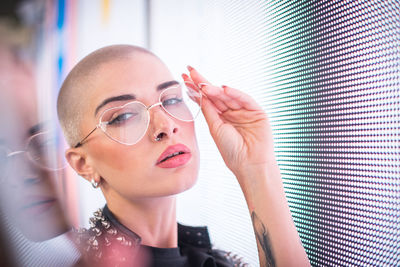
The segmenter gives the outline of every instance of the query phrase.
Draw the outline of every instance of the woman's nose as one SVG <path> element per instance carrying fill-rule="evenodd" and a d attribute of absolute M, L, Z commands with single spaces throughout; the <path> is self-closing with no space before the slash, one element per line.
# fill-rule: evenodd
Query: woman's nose
<path fill-rule="evenodd" d="M 158 142 L 163 140 L 164 139 L 168 139 L 172 137 L 172 135 L 178 132 L 178 127 L 175 120 L 160 106 L 159 106 L 149 110 L 150 114 L 150 130 L 151 128 L 150 137 L 153 142 Z"/>

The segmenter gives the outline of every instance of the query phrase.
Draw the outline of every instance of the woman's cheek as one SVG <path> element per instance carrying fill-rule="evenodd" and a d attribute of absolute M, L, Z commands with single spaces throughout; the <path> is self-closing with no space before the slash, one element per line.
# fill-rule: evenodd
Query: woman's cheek
<path fill-rule="evenodd" d="M 91 155 L 95 155 L 95 159 L 98 164 L 108 166 L 113 169 L 124 170 L 128 166 L 133 164 L 136 157 L 132 153 L 132 147 L 125 146 L 121 144 L 108 142 L 106 143 L 102 142 L 95 145 L 90 148 L 92 148 L 90 152 Z"/>

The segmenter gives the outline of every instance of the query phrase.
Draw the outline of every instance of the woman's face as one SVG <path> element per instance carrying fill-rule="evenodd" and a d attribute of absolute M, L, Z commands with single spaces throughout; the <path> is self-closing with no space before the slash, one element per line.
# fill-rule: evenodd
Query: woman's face
<path fill-rule="evenodd" d="M 117 196 L 131 200 L 152 197 L 158 197 L 176 194 L 190 188 L 196 182 L 199 164 L 199 154 L 193 122 L 186 122 L 175 119 L 165 112 L 160 105 L 149 109 L 150 119 L 149 126 L 146 133 L 140 141 L 133 145 L 124 145 L 111 139 L 99 129 L 90 136 L 82 147 L 87 154 L 86 160 L 101 179 L 101 186 L 106 198 Z M 87 109 L 84 115 L 81 131 L 86 135 L 98 124 L 101 114 L 107 109 L 120 106 L 134 100 L 126 98 L 134 97 L 148 107 L 158 102 L 161 91 L 158 86 L 174 80 L 166 66 L 158 59 L 151 55 L 143 53 L 136 53 L 129 59 L 117 60 L 103 64 L 95 74 L 90 87 L 94 89 L 89 92 Z M 159 159 L 172 152 L 166 148 L 172 149 L 173 153 L 177 150 L 185 150 L 185 155 L 176 156 L 160 164 Z M 124 100 L 111 101 L 101 106 L 105 100 L 125 95 Z M 156 140 L 157 135 L 160 139 Z"/>
<path fill-rule="evenodd" d="M 6 176 L 2 181 L 2 202 L 5 211 L 10 219 L 11 223 L 15 226 L 28 238 L 35 241 L 41 241 L 49 239 L 68 231 L 69 227 L 63 212 L 62 206 L 56 190 L 56 178 L 60 179 L 55 172 L 50 171 L 38 166 L 31 161 L 26 153 L 22 152 L 7 158 Z M 24 149 L 24 146 L 10 146 L 14 150 Z"/>

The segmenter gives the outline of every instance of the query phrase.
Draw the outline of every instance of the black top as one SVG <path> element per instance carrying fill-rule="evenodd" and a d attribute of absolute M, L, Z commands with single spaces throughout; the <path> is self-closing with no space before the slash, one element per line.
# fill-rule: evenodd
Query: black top
<path fill-rule="evenodd" d="M 141 245 L 141 240 L 140 236 L 130 230 L 119 222 L 108 208 L 106 204 L 102 211 L 101 208 L 93 214 L 96 217 L 90 218 L 91 229 L 82 229 L 76 230 L 77 237 L 76 239 L 81 248 L 85 259 L 88 265 L 99 264 L 102 266 L 137 266 L 160 267 L 172 266 L 181 267 L 214 267 L 243 266 L 231 258 L 231 254 L 220 250 L 212 249 L 207 227 L 194 227 L 178 224 L 178 248 L 160 248 Z"/>

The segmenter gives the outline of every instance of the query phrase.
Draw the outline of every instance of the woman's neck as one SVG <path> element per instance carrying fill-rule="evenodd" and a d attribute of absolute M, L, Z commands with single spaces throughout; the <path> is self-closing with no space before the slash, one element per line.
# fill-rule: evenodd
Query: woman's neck
<path fill-rule="evenodd" d="M 107 205 L 110 210 L 118 220 L 123 225 L 140 236 L 142 240 L 141 244 L 154 247 L 165 248 L 170 248 L 177 247 L 177 232 L 176 209 L 176 196 L 167 196 L 169 197 L 149 198 L 133 202 L 125 199 L 107 199 Z"/>

